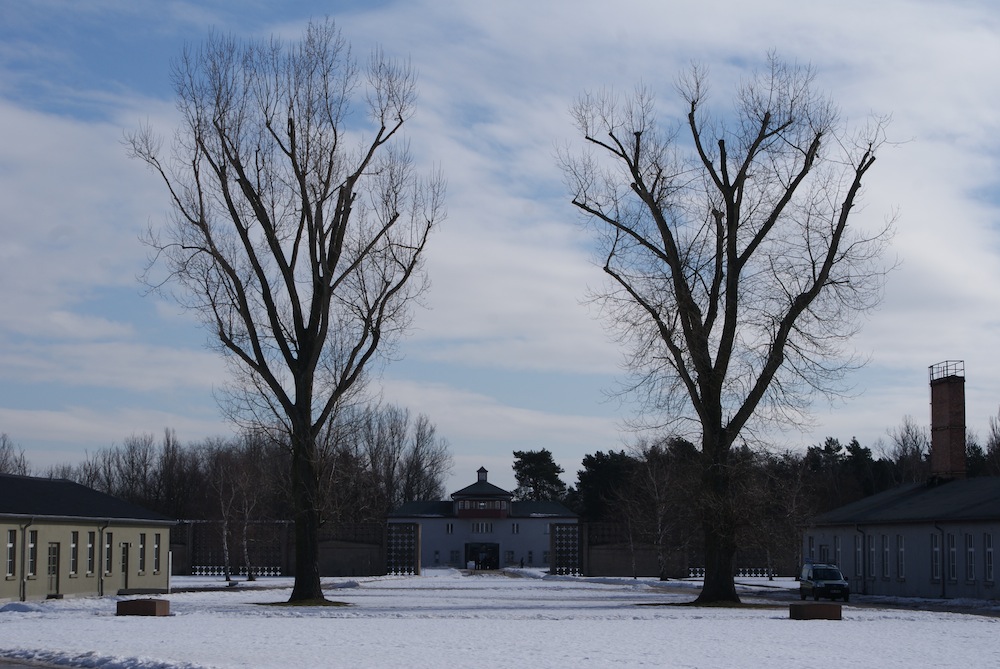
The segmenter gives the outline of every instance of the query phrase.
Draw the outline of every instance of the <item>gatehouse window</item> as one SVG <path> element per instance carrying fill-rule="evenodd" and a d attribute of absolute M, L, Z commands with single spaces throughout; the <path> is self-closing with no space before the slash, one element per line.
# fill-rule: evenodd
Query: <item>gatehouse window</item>
<path fill-rule="evenodd" d="M 78 571 L 79 533 L 78 531 L 71 531 L 70 554 L 70 567 L 69 571 L 71 575 L 76 575 Z"/>
<path fill-rule="evenodd" d="M 975 556 L 974 535 L 970 533 L 965 534 L 966 554 L 966 579 L 969 581 L 975 581 Z"/>
<path fill-rule="evenodd" d="M 29 532 L 28 548 L 27 571 L 27 576 L 35 576 L 37 569 L 37 537 L 38 533 L 35 529 Z"/>
<path fill-rule="evenodd" d="M 938 533 L 931 533 L 930 537 L 931 541 L 931 576 L 933 580 L 940 580 L 942 575 L 941 564 L 941 552 L 940 539 Z"/>
<path fill-rule="evenodd" d="M 160 545 L 161 537 L 160 533 L 154 533 L 153 558 L 153 567 L 154 573 L 159 573 L 160 569 Z"/>
<path fill-rule="evenodd" d="M 88 533 L 87 556 L 87 574 L 93 574 L 95 570 L 95 545 L 96 533 L 92 531 Z"/>
<path fill-rule="evenodd" d="M 897 538 L 897 576 L 900 580 L 905 578 L 905 554 L 904 535 L 898 533 Z"/>
<path fill-rule="evenodd" d="M 990 533 L 984 533 L 984 580 L 990 583 L 994 582 L 994 563 L 993 540 L 993 535 Z"/>
<path fill-rule="evenodd" d="M 16 567 L 16 530 L 12 529 L 7 532 L 7 545 L 6 576 L 10 577 L 15 575 Z"/>
<path fill-rule="evenodd" d="M 113 533 L 108 531 L 105 535 L 105 559 L 104 570 L 106 574 L 111 574 L 113 567 Z"/>

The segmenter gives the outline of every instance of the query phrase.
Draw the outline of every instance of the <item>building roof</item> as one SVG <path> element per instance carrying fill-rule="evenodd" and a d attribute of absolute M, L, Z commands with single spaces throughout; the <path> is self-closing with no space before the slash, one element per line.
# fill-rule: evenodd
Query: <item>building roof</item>
<path fill-rule="evenodd" d="M 977 477 L 949 481 L 908 484 L 858 501 L 815 517 L 811 522 L 815 525 L 834 525 L 857 524 L 866 525 L 896 523 L 984 521 L 1000 521 L 1000 477 Z"/>
<path fill-rule="evenodd" d="M 40 519 L 44 518 L 139 521 L 155 524 L 173 524 L 172 519 L 117 498 L 65 479 L 53 479 L 0 474 L 0 516 L 10 516 Z"/>
<path fill-rule="evenodd" d="M 510 500 L 513 494 L 483 479 L 452 494 L 451 499 L 467 499 L 474 498 L 505 499 Z"/>
<path fill-rule="evenodd" d="M 453 502 L 445 501 L 417 501 L 404 504 L 389 514 L 389 518 L 454 518 L 456 515 Z M 572 518 L 578 516 L 560 502 L 550 501 L 537 502 L 529 501 L 512 502 L 508 518 L 540 518 L 549 517 Z"/>
<path fill-rule="evenodd" d="M 391 518 L 433 518 L 456 517 L 454 502 L 446 501 L 415 501 L 404 504 L 387 515 Z M 512 493 L 488 482 L 488 471 L 482 467 L 477 472 L 478 482 L 457 491 L 451 495 L 452 500 L 504 500 L 509 501 L 514 497 Z M 553 501 L 533 502 L 521 501 L 523 502 L 510 502 L 509 518 L 554 517 L 576 517 L 577 515 L 561 503 Z"/>

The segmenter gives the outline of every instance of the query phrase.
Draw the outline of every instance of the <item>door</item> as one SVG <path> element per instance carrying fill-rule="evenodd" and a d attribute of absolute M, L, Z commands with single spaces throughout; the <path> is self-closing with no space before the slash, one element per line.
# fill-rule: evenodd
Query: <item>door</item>
<path fill-rule="evenodd" d="M 60 544 L 56 542 L 51 542 L 48 544 L 47 567 L 48 596 L 52 596 L 59 595 L 59 564 Z"/>
<path fill-rule="evenodd" d="M 126 542 L 122 542 L 121 547 L 121 582 L 123 590 L 128 590 L 129 586 L 129 548 L 131 544 Z"/>
<path fill-rule="evenodd" d="M 499 568 L 500 545 L 497 543 L 465 543 L 466 564 L 474 564 L 474 568 L 488 570 Z"/>

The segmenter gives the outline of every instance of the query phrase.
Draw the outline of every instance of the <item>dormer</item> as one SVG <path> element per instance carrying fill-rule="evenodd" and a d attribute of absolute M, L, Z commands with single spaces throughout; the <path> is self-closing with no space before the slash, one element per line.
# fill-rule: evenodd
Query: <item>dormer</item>
<path fill-rule="evenodd" d="M 452 494 L 455 516 L 462 518 L 506 518 L 509 514 L 512 494 L 488 482 L 488 471 L 482 466 L 477 472 L 477 482 Z"/>

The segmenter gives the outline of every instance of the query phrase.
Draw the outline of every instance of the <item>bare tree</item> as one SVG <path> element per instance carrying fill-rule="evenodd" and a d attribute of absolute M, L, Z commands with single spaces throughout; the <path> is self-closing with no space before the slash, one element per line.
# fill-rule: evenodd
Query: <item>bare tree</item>
<path fill-rule="evenodd" d="M 1000 412 L 994 416 L 990 416 L 988 420 L 989 429 L 985 447 L 985 454 L 987 471 L 989 475 L 1000 476 Z"/>
<path fill-rule="evenodd" d="M 706 71 L 695 67 L 677 83 L 687 116 L 673 128 L 658 126 L 655 99 L 645 88 L 621 100 L 612 93 L 582 96 L 572 113 L 588 148 L 580 154 L 560 156 L 575 205 L 592 224 L 603 247 L 601 261 L 609 283 L 593 296 L 630 353 L 629 369 L 652 414 L 681 434 L 700 432 L 706 575 L 699 601 L 738 601 L 733 578 L 739 508 L 733 505 L 730 457 L 736 437 L 751 438 L 754 429 L 804 420 L 812 394 L 842 392 L 844 374 L 861 363 L 845 350 L 845 342 L 859 327 L 859 315 L 878 304 L 886 271 L 882 257 L 892 229 L 888 224 L 870 232 L 848 222 L 859 201 L 863 182 L 885 137 L 881 119 L 849 135 L 834 105 L 814 89 L 811 69 L 787 64 L 772 55 L 765 67 L 753 73 L 737 88 L 734 111 L 714 118 L 708 108 Z"/>
<path fill-rule="evenodd" d="M 901 484 L 926 481 L 929 474 L 929 463 L 930 441 L 927 429 L 918 425 L 912 416 L 906 415 L 899 427 L 888 430 L 889 445 L 883 448 L 885 457 L 892 463 L 893 482 L 897 485 Z"/>
<path fill-rule="evenodd" d="M 436 427 L 425 414 L 420 414 L 416 418 L 408 438 L 408 446 L 403 456 L 401 466 L 401 503 L 420 500 L 437 500 L 445 498 L 444 480 L 451 469 L 452 461 L 447 440 L 437 436 Z"/>
<path fill-rule="evenodd" d="M 0 473 L 14 474 L 18 475 L 27 476 L 29 473 L 28 463 L 23 450 L 14 444 L 13 440 L 5 433 L 0 433 Z"/>
<path fill-rule="evenodd" d="M 131 155 L 147 163 L 168 187 L 174 217 L 162 235 L 151 233 L 148 240 L 180 303 L 198 313 L 235 372 L 227 409 L 246 426 L 279 426 L 291 448 L 291 482 L 295 528 L 295 582 L 290 601 L 321 600 L 318 535 L 320 511 L 317 439 L 338 405 L 363 385 L 365 371 L 409 325 L 409 307 L 425 288 L 421 262 L 429 233 L 443 215 L 443 180 L 418 178 L 400 130 L 413 113 L 416 95 L 413 69 L 376 51 L 362 74 L 339 31 L 330 20 L 310 24 L 299 42 L 244 40 L 213 34 L 198 48 L 187 48 L 174 67 L 173 78 L 182 124 L 175 137 L 172 160 L 161 154 L 160 142 L 147 127 L 126 137 Z M 354 109 L 360 100 L 365 112 Z"/>

